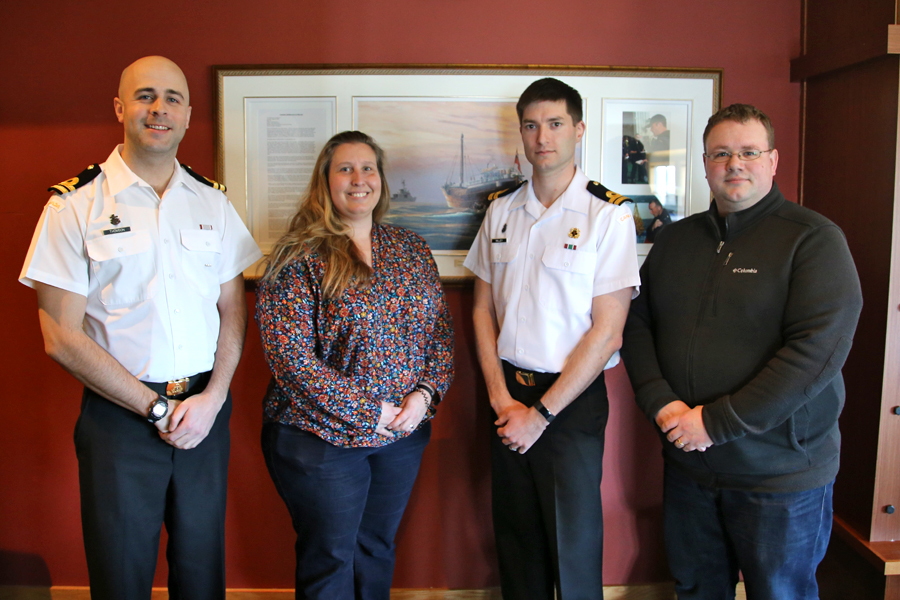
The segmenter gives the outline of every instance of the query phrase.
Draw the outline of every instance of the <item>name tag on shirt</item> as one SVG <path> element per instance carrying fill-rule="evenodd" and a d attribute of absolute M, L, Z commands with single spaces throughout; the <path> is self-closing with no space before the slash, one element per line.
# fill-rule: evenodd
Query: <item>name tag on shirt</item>
<path fill-rule="evenodd" d="M 505 243 L 507 242 L 507 238 L 494 238 L 490 241 L 493 243 Z"/>
<path fill-rule="evenodd" d="M 102 235 L 109 235 L 122 233 L 131 231 L 131 227 L 121 227 L 117 228 L 102 230 Z"/>

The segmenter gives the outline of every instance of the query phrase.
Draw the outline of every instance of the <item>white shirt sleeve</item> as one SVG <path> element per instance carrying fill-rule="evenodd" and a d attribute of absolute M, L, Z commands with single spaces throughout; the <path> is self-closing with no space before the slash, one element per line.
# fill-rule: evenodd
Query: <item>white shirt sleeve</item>
<path fill-rule="evenodd" d="M 633 298 L 639 294 L 640 279 L 637 255 L 635 229 L 630 206 L 616 206 L 611 219 L 607 223 L 607 230 L 600 240 L 597 250 L 598 256 L 593 285 L 593 297 L 610 293 L 628 287 L 634 287 Z"/>
<path fill-rule="evenodd" d="M 262 257 L 262 252 L 234 208 L 230 201 L 226 201 L 224 212 L 225 229 L 222 241 L 222 258 L 219 276 L 219 283 L 221 284 L 231 280 Z"/>
<path fill-rule="evenodd" d="M 89 262 L 84 241 L 84 223 L 77 213 L 71 198 L 53 196 L 48 202 L 36 227 L 19 279 L 21 283 L 33 288 L 39 282 L 87 297 L 89 290 Z"/>
<path fill-rule="evenodd" d="M 485 282 L 491 283 L 491 229 L 490 225 L 494 204 L 487 211 L 474 241 L 470 249 L 464 262 L 464 266 Z"/>

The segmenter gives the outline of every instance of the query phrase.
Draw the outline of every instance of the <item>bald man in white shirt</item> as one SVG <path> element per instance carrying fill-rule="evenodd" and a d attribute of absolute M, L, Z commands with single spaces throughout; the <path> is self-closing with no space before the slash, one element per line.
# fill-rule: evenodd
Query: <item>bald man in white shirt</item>
<path fill-rule="evenodd" d="M 155 56 L 139 59 L 124 70 L 113 108 L 126 136 L 106 161 L 55 187 L 38 224 L 19 280 L 37 291 L 40 323 L 47 353 L 85 386 L 75 437 L 81 492 L 82 520 L 92 599 L 150 597 L 162 524 L 168 531 L 169 598 L 224 598 L 224 519 L 229 448 L 230 382 L 241 355 L 247 318 L 242 271 L 261 257 L 259 249 L 219 186 L 176 161 L 177 148 L 189 125 L 191 111 L 188 85 L 180 68 L 167 58 Z"/>

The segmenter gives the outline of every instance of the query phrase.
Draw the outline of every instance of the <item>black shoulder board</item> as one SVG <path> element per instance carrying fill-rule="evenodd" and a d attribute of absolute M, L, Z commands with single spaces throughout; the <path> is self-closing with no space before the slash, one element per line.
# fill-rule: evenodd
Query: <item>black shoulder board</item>
<path fill-rule="evenodd" d="M 189 175 L 198 181 L 213 188 L 222 192 L 226 192 L 226 186 L 215 181 L 211 179 L 205 177 L 197 173 L 191 169 L 188 165 L 182 164 L 182 166 Z"/>
<path fill-rule="evenodd" d="M 487 201 L 492 201 L 497 199 L 511 194 L 517 190 L 528 181 L 524 180 L 512 187 L 503 189 L 492 193 L 487 197 Z"/>
<path fill-rule="evenodd" d="M 57 184 L 49 187 L 47 191 L 52 192 L 57 195 L 63 195 L 83 186 L 98 176 L 101 172 L 98 162 L 89 166 L 77 176 Z"/>
<path fill-rule="evenodd" d="M 621 205 L 626 202 L 634 202 L 631 198 L 625 196 L 614 192 L 608 189 L 596 181 L 590 181 L 587 186 L 587 190 L 596 197 L 615 205 Z"/>

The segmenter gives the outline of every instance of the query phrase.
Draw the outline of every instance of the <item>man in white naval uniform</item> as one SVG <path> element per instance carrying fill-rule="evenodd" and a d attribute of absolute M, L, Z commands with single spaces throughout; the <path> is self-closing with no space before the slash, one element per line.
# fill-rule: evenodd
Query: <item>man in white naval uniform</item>
<path fill-rule="evenodd" d="M 535 82 L 521 95 L 517 107 L 526 157 L 533 167 L 533 181 L 493 201 L 464 265 L 476 274 L 474 316 L 478 355 L 496 417 L 496 436 L 492 438 L 493 516 L 504 599 L 554 599 L 554 587 L 559 599 L 602 598 L 602 514 L 600 492 L 604 436 L 609 407 L 602 370 L 617 365 L 622 331 L 630 303 L 639 286 L 634 221 L 628 208 L 616 205 L 624 199 L 587 178 L 574 162 L 575 149 L 584 132 L 581 97 L 576 90 L 550 77 Z"/>
<path fill-rule="evenodd" d="M 262 255 L 243 223 L 216 183 L 193 173 L 174 158 L 191 114 L 187 81 L 178 66 L 163 57 L 143 57 L 124 70 L 114 104 L 117 119 L 124 125 L 125 139 L 104 162 L 57 186 L 41 216 L 19 280 L 37 291 L 40 323 L 47 353 L 85 386 L 75 437 L 81 494 L 82 524 L 93 599 L 150 598 L 162 523 L 168 531 L 169 597 L 194 600 L 224 598 L 224 518 L 229 448 L 230 382 L 242 352 L 247 318 L 242 272 Z"/>

